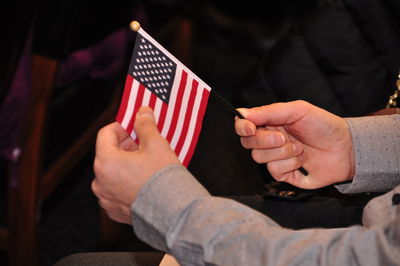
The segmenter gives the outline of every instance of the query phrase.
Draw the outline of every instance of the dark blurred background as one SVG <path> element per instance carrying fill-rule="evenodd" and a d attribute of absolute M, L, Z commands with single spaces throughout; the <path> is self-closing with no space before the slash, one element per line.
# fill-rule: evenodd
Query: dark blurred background
<path fill-rule="evenodd" d="M 0 265 L 50 265 L 70 254 L 81 252 L 108 251 L 153 251 L 150 247 L 136 238 L 129 226 L 119 225 L 108 220 L 97 206 L 97 201 L 90 189 L 96 131 L 115 118 L 136 34 L 129 29 L 129 21 L 138 20 L 142 27 L 206 82 L 236 107 L 252 107 L 276 102 L 303 99 L 341 116 L 363 116 L 384 109 L 393 91 L 400 64 L 400 2 L 396 0 L 357 0 L 203 1 L 155 0 L 102 2 L 37 0 L 26 3 L 17 2 L 2 10 L 2 32 L 0 74 L 0 153 L 1 157 L 0 202 Z M 372 195 L 341 196 L 331 187 L 313 191 L 304 191 L 272 181 L 264 166 L 254 163 L 246 150 L 242 149 L 233 129 L 233 116 L 216 98 L 210 97 L 198 145 L 189 169 L 212 194 L 242 199 L 249 196 L 261 197 L 269 207 L 261 209 L 281 224 L 290 228 L 323 227 L 339 227 L 360 223 L 361 208 Z M 291 190 L 296 193 L 294 198 L 281 197 L 279 192 Z"/>

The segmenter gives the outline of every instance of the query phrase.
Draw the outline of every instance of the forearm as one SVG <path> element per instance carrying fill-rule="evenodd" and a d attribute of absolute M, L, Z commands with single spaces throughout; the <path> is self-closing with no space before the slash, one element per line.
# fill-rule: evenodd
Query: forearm
<path fill-rule="evenodd" d="M 235 201 L 211 196 L 184 168 L 175 166 L 164 170 L 155 176 L 146 184 L 132 208 L 134 229 L 139 238 L 156 248 L 169 252 L 183 265 L 203 265 L 207 264 L 218 265 L 355 265 L 364 263 L 380 264 L 375 254 L 385 252 L 380 250 L 380 245 L 371 243 L 386 242 L 381 245 L 387 247 L 384 228 L 365 229 L 361 227 L 329 230 L 319 229 L 295 231 L 282 228 L 266 216 Z M 359 247 L 366 247 L 366 242 L 373 252 L 367 253 Z"/>

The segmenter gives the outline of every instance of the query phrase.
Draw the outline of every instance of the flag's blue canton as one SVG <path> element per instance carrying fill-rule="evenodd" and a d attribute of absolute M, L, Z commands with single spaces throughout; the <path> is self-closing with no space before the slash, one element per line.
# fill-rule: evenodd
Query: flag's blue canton
<path fill-rule="evenodd" d="M 158 96 L 164 102 L 168 103 L 177 65 L 158 49 L 149 41 L 139 34 L 137 34 L 137 38 L 129 69 L 129 74 L 131 75 L 148 89 Z"/>

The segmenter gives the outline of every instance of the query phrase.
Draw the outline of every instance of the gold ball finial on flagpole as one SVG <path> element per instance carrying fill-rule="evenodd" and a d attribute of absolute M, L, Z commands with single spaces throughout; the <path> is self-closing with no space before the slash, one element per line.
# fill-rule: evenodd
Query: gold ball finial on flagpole
<path fill-rule="evenodd" d="M 132 21 L 130 24 L 130 26 L 131 30 L 132 30 L 136 32 L 140 29 L 140 23 L 137 21 Z"/>

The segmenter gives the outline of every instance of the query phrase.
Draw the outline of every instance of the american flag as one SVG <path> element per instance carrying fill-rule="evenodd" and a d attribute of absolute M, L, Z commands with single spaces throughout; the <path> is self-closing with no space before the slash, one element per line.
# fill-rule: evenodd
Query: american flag
<path fill-rule="evenodd" d="M 184 166 L 188 166 L 195 149 L 200 132 L 211 88 L 180 62 L 141 28 L 137 32 L 135 45 L 131 61 L 119 110 L 116 119 L 127 131 L 135 141 L 137 139 L 133 127 L 136 113 L 141 106 L 148 106 L 153 108 L 158 128 L 162 136 L 166 138 Z"/>

